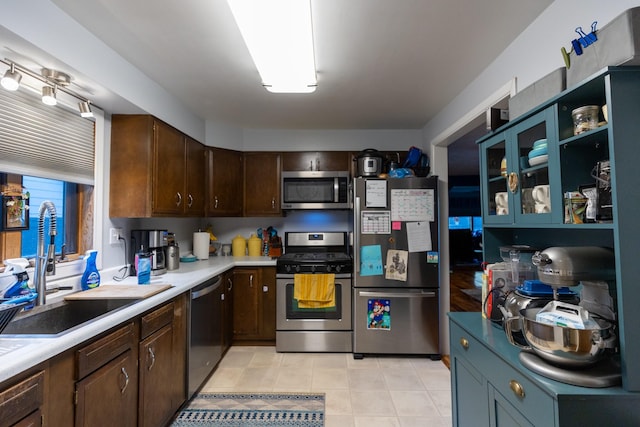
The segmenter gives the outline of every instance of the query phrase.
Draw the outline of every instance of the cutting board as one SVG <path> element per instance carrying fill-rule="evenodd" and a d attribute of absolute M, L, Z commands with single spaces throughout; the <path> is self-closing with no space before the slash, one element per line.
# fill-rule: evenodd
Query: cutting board
<path fill-rule="evenodd" d="M 65 300 L 84 300 L 107 299 L 144 299 L 164 291 L 172 287 L 170 284 L 155 284 L 153 285 L 121 285 L 101 286 L 85 291 L 77 292 L 64 297 Z"/>

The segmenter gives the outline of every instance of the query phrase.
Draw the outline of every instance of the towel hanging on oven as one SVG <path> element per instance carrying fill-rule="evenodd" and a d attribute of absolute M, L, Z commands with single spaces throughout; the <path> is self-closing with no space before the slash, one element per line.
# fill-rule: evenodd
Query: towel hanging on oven
<path fill-rule="evenodd" d="M 335 274 L 294 274 L 294 297 L 298 302 L 298 307 L 310 309 L 315 308 L 326 308 L 335 307 Z"/>

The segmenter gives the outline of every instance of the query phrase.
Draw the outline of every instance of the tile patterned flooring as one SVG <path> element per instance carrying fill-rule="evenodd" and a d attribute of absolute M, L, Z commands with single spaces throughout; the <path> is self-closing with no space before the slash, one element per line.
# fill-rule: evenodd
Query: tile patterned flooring
<path fill-rule="evenodd" d="M 238 392 L 321 392 L 326 394 L 325 427 L 415 427 L 430 427 L 451 426 L 451 405 L 450 372 L 441 361 L 433 361 L 428 358 L 407 357 L 367 356 L 361 360 L 354 360 L 351 353 L 277 353 L 273 347 L 234 346 L 230 348 L 212 376 L 202 388 L 203 392 L 233 391 Z"/>

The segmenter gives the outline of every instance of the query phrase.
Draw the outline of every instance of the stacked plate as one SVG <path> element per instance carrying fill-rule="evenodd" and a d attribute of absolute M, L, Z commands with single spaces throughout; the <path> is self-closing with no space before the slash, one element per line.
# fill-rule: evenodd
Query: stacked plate
<path fill-rule="evenodd" d="M 541 139 L 534 142 L 532 149 L 528 154 L 529 164 L 531 167 L 546 163 L 548 162 L 547 139 Z"/>

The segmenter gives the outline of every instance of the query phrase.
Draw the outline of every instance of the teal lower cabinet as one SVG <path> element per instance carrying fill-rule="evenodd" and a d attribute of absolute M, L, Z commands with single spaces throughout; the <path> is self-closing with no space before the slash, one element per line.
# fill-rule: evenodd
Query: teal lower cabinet
<path fill-rule="evenodd" d="M 453 425 L 461 427 L 505 426 L 574 427 L 601 426 L 640 426 L 640 393 L 626 391 L 620 387 L 594 388 L 572 386 L 543 377 L 523 367 L 518 358 L 519 350 L 508 342 L 502 327 L 482 318 L 480 313 L 449 313 Z"/>

